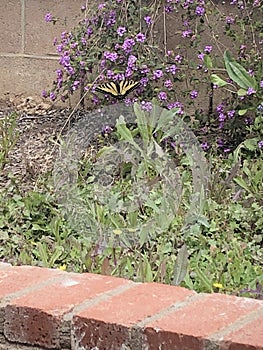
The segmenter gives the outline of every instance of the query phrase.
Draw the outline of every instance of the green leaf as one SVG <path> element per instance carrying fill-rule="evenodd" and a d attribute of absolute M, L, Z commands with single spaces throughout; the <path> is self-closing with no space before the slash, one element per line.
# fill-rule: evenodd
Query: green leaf
<path fill-rule="evenodd" d="M 205 55 L 204 57 L 204 61 L 206 68 L 211 69 L 213 67 L 211 57 L 209 55 Z"/>
<path fill-rule="evenodd" d="M 127 127 L 123 117 L 121 115 L 120 117 L 117 121 L 116 125 L 117 131 L 120 135 L 122 139 L 127 141 L 131 143 L 135 143 L 131 132 Z"/>
<path fill-rule="evenodd" d="M 257 89 L 257 85 L 256 81 L 254 77 L 250 76 L 243 66 L 236 62 L 235 60 L 228 50 L 224 52 L 224 60 L 226 69 L 230 78 L 235 82 L 242 88 L 246 90 L 251 87 L 252 88 Z"/>
<path fill-rule="evenodd" d="M 253 139 L 248 139 L 243 142 L 244 145 L 248 150 L 253 151 L 257 149 L 258 147 L 258 140 L 259 142 L 258 138 L 251 138 Z"/>
<path fill-rule="evenodd" d="M 245 90 L 241 88 L 241 90 L 240 88 L 237 92 L 238 96 L 246 96 L 247 94 L 247 90 Z"/>
<path fill-rule="evenodd" d="M 246 114 L 247 113 L 247 109 L 242 109 L 244 110 L 239 110 L 238 113 L 241 117 L 242 116 Z"/>
<path fill-rule="evenodd" d="M 227 82 L 221 78 L 217 75 L 215 74 L 211 74 L 210 78 L 212 83 L 218 85 L 216 86 L 222 87 L 228 84 L 228 82 Z"/>
<path fill-rule="evenodd" d="M 243 179 L 242 177 L 237 177 L 235 178 L 234 179 L 234 180 L 240 187 L 244 189 L 248 192 L 250 193 L 251 191 L 249 187 L 248 187 L 246 183 Z"/>
<path fill-rule="evenodd" d="M 188 266 L 188 253 L 186 245 L 184 244 L 178 252 L 178 253 L 174 268 L 174 278 L 172 284 L 175 285 L 179 285 L 184 279 L 186 275 Z"/>
<path fill-rule="evenodd" d="M 151 266 L 148 260 L 145 263 L 144 271 L 145 275 L 144 278 L 145 276 L 145 281 L 148 282 L 152 282 L 153 280 L 153 273 L 151 267 Z"/>
<path fill-rule="evenodd" d="M 143 140 L 144 148 L 146 149 L 150 139 L 148 131 L 148 124 L 146 116 L 145 111 L 141 109 L 140 105 L 137 103 L 135 104 L 134 105 L 134 111 L 137 118 L 137 123 L 140 134 Z"/>

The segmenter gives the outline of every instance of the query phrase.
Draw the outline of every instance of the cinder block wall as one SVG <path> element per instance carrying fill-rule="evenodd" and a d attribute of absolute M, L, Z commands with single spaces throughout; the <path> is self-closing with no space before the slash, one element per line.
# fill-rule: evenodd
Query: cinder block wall
<path fill-rule="evenodd" d="M 58 68 L 58 60 L 53 43 L 54 37 L 59 37 L 61 32 L 67 29 L 71 29 L 76 23 L 76 18 L 80 13 L 80 7 L 86 1 L 80 0 L 1 0 L 0 5 L 0 98 L 3 99 L 8 95 L 34 96 L 41 95 L 41 91 L 45 88 L 51 86 L 52 80 L 55 77 L 54 70 Z M 63 19 L 54 26 L 52 23 L 46 23 L 44 19 L 46 13 L 51 12 L 54 16 Z"/>
<path fill-rule="evenodd" d="M 81 17 L 80 7 L 84 4 L 86 0 L 0 0 L 0 99 L 3 99 L 9 95 L 20 95 L 21 97 L 36 96 L 40 96 L 43 89 L 51 87 L 53 79 L 55 79 L 55 71 L 58 67 L 58 58 L 53 43 L 53 39 L 60 36 L 61 32 L 72 29 Z M 174 49 L 178 44 L 183 43 L 180 32 L 176 28 L 177 23 L 173 18 L 166 23 L 168 32 L 167 39 L 167 49 Z M 163 42 L 163 24 L 161 18 L 156 28 L 156 39 L 161 45 Z M 44 19 L 45 14 L 50 12 L 55 17 L 59 17 L 63 21 L 58 21 L 55 26 L 51 23 L 46 23 Z M 217 5 L 226 13 L 230 13 L 235 11 L 235 7 L 225 3 Z M 215 23 L 214 29 L 217 35 L 221 36 L 223 29 L 221 23 Z M 232 44 L 223 37 L 224 46 L 233 49 Z M 203 85 L 204 100 L 207 105 L 207 86 Z M 207 42 L 211 42 L 211 38 L 203 36 L 203 43 L 200 47 L 205 46 Z M 185 48 L 185 55 L 190 58 L 193 53 Z M 88 4 L 94 1 L 98 2 L 98 0 L 89 0 Z M 179 33 L 175 36 L 175 32 Z"/>

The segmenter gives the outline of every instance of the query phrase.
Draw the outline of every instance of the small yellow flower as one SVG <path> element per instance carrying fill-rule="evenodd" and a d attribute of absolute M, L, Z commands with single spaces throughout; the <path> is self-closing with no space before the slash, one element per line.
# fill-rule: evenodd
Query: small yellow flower
<path fill-rule="evenodd" d="M 119 235 L 123 232 L 121 230 L 117 229 L 112 231 L 114 232 L 113 233 L 116 235 Z"/>
<path fill-rule="evenodd" d="M 67 266 L 65 265 L 67 264 L 62 264 L 64 265 L 59 266 L 59 269 L 63 271 L 65 271 Z"/>
<path fill-rule="evenodd" d="M 224 286 L 220 283 L 213 283 L 213 287 L 220 289 L 224 288 L 222 287 Z"/>

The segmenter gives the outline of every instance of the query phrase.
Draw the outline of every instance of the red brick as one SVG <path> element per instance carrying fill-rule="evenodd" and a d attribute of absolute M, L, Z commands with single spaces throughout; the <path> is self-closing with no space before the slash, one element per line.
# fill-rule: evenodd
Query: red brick
<path fill-rule="evenodd" d="M 51 269 L 46 269 L 37 267 L 27 266 L 15 266 L 13 267 L 0 269 L 0 298 L 6 297 L 11 293 L 19 292 L 20 291 L 27 287 L 34 286 L 43 281 L 56 277 L 65 273 L 59 270 Z"/>
<path fill-rule="evenodd" d="M 228 335 L 224 337 L 224 342 L 230 344 L 229 350 L 263 350 L 263 301 L 262 304 L 262 311 L 259 318 L 248 324 L 247 324 L 234 332 L 229 333 Z"/>
<path fill-rule="evenodd" d="M 129 336 L 130 328 L 146 318 L 154 315 L 164 309 L 168 308 L 173 304 L 184 300 L 195 293 L 186 289 L 172 286 L 152 283 L 146 283 L 144 284 L 138 284 L 135 288 L 125 291 L 119 296 L 115 296 L 108 300 L 97 305 L 86 309 L 76 314 L 73 319 L 73 332 L 75 339 L 75 343 L 80 347 L 89 346 L 86 348 L 97 347 L 100 349 L 115 350 L 120 349 L 122 345 L 129 343 Z"/>
<path fill-rule="evenodd" d="M 114 278 L 107 276 L 101 276 L 93 274 L 74 274 L 64 273 L 64 280 L 57 281 L 47 286 L 29 293 L 25 296 L 20 297 L 12 300 L 10 304 L 6 308 L 6 319 L 4 329 L 4 333 L 8 340 L 53 348 L 59 347 L 59 341 L 63 315 L 73 310 L 74 306 L 91 299 L 106 292 L 125 285 L 134 285 L 130 281 L 118 278 Z"/>
<path fill-rule="evenodd" d="M 250 312 L 260 308 L 261 304 L 252 300 L 248 302 L 241 298 L 218 294 L 204 295 L 204 299 L 196 300 L 179 310 L 175 310 L 167 315 L 153 322 L 149 323 L 145 329 L 146 342 L 151 350 L 157 350 L 162 346 L 162 350 L 202 350 L 204 345 L 204 340 L 209 339 L 209 335 L 218 331 L 224 328 Z"/>

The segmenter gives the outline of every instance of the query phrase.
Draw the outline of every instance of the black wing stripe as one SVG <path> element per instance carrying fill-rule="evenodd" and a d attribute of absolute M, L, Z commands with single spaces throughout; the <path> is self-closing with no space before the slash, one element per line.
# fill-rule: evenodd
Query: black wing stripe
<path fill-rule="evenodd" d="M 134 82 L 133 80 L 127 81 L 129 80 L 124 80 L 119 83 L 117 82 L 110 82 L 99 85 L 95 88 L 95 91 L 102 92 L 100 93 L 108 94 L 118 99 L 123 99 L 129 93 L 136 88 L 137 88 L 140 83 L 138 82 Z"/>

